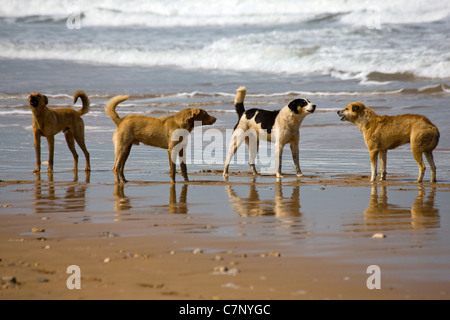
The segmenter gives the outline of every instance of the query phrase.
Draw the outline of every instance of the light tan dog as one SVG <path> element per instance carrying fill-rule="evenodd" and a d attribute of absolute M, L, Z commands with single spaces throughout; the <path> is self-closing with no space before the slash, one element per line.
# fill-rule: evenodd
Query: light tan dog
<path fill-rule="evenodd" d="M 379 116 L 372 110 L 360 102 L 353 102 L 344 109 L 337 112 L 342 121 L 348 121 L 356 125 L 364 135 L 364 139 L 370 153 L 371 165 L 371 181 L 376 181 L 378 154 L 380 154 L 381 180 L 386 180 L 386 172 L 387 150 L 393 149 L 405 144 L 410 143 L 413 156 L 419 167 L 419 174 L 417 182 L 422 182 L 425 170 L 422 154 L 424 153 L 431 169 L 431 178 L 430 182 L 436 182 L 436 168 L 432 153 L 438 144 L 440 136 L 438 129 L 429 119 L 424 116 L 412 114 L 408 114 L 393 116 Z"/>
<path fill-rule="evenodd" d="M 117 127 L 113 137 L 113 141 L 115 148 L 115 161 L 113 169 L 115 177 L 117 183 L 123 182 L 127 182 L 124 175 L 124 167 L 131 150 L 132 145 L 142 143 L 152 146 L 161 148 L 168 149 L 171 182 L 175 184 L 176 166 L 176 157 L 172 156 L 175 147 L 182 141 L 174 139 L 173 135 L 178 129 L 182 129 L 189 133 L 194 129 L 194 122 L 198 121 L 205 125 L 211 125 L 216 122 L 216 118 L 209 115 L 205 110 L 198 108 L 185 109 L 172 116 L 158 118 L 141 115 L 129 115 L 123 118 L 119 117 L 115 110 L 118 104 L 128 99 L 128 94 L 111 98 L 108 102 L 105 109 L 106 113 L 110 116 Z M 188 181 L 187 170 L 186 164 L 183 160 L 183 148 L 176 156 L 180 156 L 182 174 L 185 181 Z"/>
<path fill-rule="evenodd" d="M 28 100 L 33 116 L 33 123 L 32 127 L 34 136 L 34 143 L 36 155 L 36 166 L 34 173 L 40 172 L 41 162 L 41 150 L 40 139 L 43 135 L 47 138 L 49 150 L 48 173 L 53 173 L 54 155 L 54 136 L 58 133 L 62 131 L 64 132 L 67 144 L 74 158 L 74 171 L 78 171 L 78 155 L 76 151 L 74 141 L 76 141 L 84 153 L 86 160 L 86 171 L 90 171 L 90 156 L 85 145 L 84 132 L 84 123 L 81 116 L 89 112 L 90 102 L 86 94 L 82 91 L 77 91 L 74 95 L 74 104 L 80 97 L 82 101 L 82 109 L 77 111 L 70 108 L 61 108 L 55 109 L 48 107 L 48 99 L 45 95 L 38 93 L 33 93 L 29 96 Z"/>

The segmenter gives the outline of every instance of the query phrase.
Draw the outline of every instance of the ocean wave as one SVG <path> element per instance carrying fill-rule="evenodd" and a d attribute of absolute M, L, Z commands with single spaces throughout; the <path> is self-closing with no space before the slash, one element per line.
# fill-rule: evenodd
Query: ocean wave
<path fill-rule="evenodd" d="M 199 106 L 207 108 L 210 112 L 227 113 L 234 113 L 234 110 L 222 109 L 217 109 L 217 106 L 223 105 L 223 99 L 216 100 L 217 97 L 226 98 L 231 104 L 235 96 L 235 92 L 211 92 L 193 91 L 191 92 L 177 92 L 161 94 L 146 94 L 131 95 L 127 103 L 121 104 L 117 112 L 127 114 L 173 114 L 179 111 L 180 106 L 184 108 Z M 295 99 L 299 97 L 368 97 L 379 96 L 419 94 L 427 95 L 438 94 L 450 94 L 450 86 L 443 84 L 438 84 L 434 85 L 426 86 L 415 88 L 403 88 L 392 90 L 369 90 L 347 91 L 289 91 L 268 93 L 260 92 L 254 93 L 250 92 L 246 94 L 248 105 L 259 103 L 259 100 L 275 98 L 286 99 Z M 15 94 L 0 93 L 0 115 L 32 115 L 28 105 L 24 104 L 12 105 L 8 102 L 12 100 L 23 100 L 23 95 Z M 91 110 L 85 117 L 105 117 L 104 106 L 111 95 L 103 95 L 97 103 L 91 103 Z M 80 106 L 68 104 L 57 104 L 53 103 L 50 107 L 68 107 L 78 110 Z M 320 111 L 325 112 L 334 112 L 340 110 L 340 108 L 321 108 Z M 68 95 L 62 93 L 51 95 L 55 97 L 59 96 L 63 97 Z M 191 102 L 191 98 L 207 98 L 200 101 L 195 100 Z M 173 102 L 173 98 L 178 98 L 187 99 Z M 157 97 L 158 97 L 158 102 L 149 102 Z"/>
<path fill-rule="evenodd" d="M 116 128 L 112 126 L 108 127 L 96 126 L 87 126 L 86 124 L 85 129 L 88 132 L 114 132 Z"/>
<path fill-rule="evenodd" d="M 436 85 L 428 86 L 417 88 L 411 88 L 403 89 L 399 92 L 406 94 L 425 94 L 446 93 L 450 93 L 450 87 L 444 84 L 440 84 Z"/>
<path fill-rule="evenodd" d="M 364 85 L 387 84 L 393 81 L 413 81 L 418 78 L 435 79 L 450 79 L 450 50 L 448 35 L 450 1 L 442 0 L 433 2 L 401 0 L 382 2 L 347 0 L 297 1 L 291 0 L 220 0 L 212 2 L 204 0 L 180 1 L 130 1 L 108 0 L 95 1 L 79 0 L 53 0 L 31 1 L 3 0 L 0 10 L 0 24 L 6 30 L 0 37 L 0 58 L 37 60 L 44 59 L 103 65 L 151 67 L 174 67 L 189 70 L 211 70 L 283 74 L 307 77 L 312 74 L 325 75 L 344 80 L 355 79 Z M 81 31 L 67 32 L 65 22 L 75 11 L 79 14 Z M 29 28 L 32 23 L 40 23 L 39 27 Z M 220 27 L 203 28 L 212 24 Z M 104 26 L 116 26 L 121 28 L 104 28 Z M 67 95 L 53 99 L 66 99 Z"/>
<path fill-rule="evenodd" d="M 85 26 L 135 26 L 158 27 L 223 25 L 259 25 L 297 23 L 303 21 L 314 21 L 319 22 L 338 17 L 342 23 L 357 25 L 370 23 L 371 19 L 380 19 L 381 23 L 388 23 L 393 24 L 430 22 L 439 21 L 447 17 L 450 12 L 450 6 L 447 1 L 437 1 L 417 0 L 412 2 L 408 0 L 387 1 L 337 0 L 307 1 L 285 0 L 218 0 L 214 1 L 200 0 L 185 1 L 181 0 L 175 0 L 168 2 L 164 0 L 147 1 L 143 0 L 124 1 L 116 0 L 101 0 L 97 1 L 83 0 L 42 0 L 38 2 L 33 0 L 3 0 L 0 9 L 0 17 L 14 19 L 27 17 L 31 18 L 30 22 L 41 22 L 51 20 L 56 22 L 64 20 L 73 15 L 80 15 L 81 23 Z"/>
<path fill-rule="evenodd" d="M 229 70 L 243 72 L 256 72 L 294 74 L 305 76 L 312 74 L 330 75 L 343 80 L 352 79 L 382 81 L 410 80 L 415 78 L 441 79 L 450 78 L 450 52 L 438 52 L 425 46 L 402 52 L 397 50 L 379 49 L 377 53 L 370 48 L 347 51 L 345 47 L 337 47 L 331 44 L 320 48 L 304 47 L 294 47 L 288 48 L 265 41 L 258 44 L 251 39 L 238 37 L 221 39 L 197 49 L 187 49 L 177 48 L 166 50 L 142 50 L 134 48 L 121 49 L 97 46 L 81 48 L 74 51 L 72 45 L 37 46 L 33 45 L 0 44 L 0 57 L 11 59 L 25 59 L 38 60 L 42 59 L 61 60 L 85 63 L 148 67 L 167 66 L 193 70 Z"/>

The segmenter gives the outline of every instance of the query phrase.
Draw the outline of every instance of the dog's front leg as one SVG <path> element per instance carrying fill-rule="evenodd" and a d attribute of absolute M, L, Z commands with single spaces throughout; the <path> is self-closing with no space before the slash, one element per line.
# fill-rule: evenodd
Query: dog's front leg
<path fill-rule="evenodd" d="M 249 165 L 254 176 L 259 175 L 256 169 L 255 161 L 256 159 L 257 154 L 259 150 L 259 140 L 257 136 L 256 135 L 252 135 L 252 136 L 246 138 L 247 140 L 246 142 L 248 147 L 249 153 Z"/>
<path fill-rule="evenodd" d="M 54 136 L 52 135 L 48 135 L 47 138 L 49 150 L 49 161 L 47 173 L 53 173 L 54 155 Z"/>
<path fill-rule="evenodd" d="M 301 177 L 303 176 L 302 172 L 300 168 L 299 161 L 299 144 L 298 146 L 299 141 L 297 140 L 293 140 L 295 141 L 291 141 L 290 146 L 292 154 L 294 164 L 296 171 L 296 173 L 297 177 Z"/>
<path fill-rule="evenodd" d="M 34 143 L 36 158 L 36 167 L 33 173 L 38 173 L 40 172 L 41 164 L 41 135 L 37 132 L 35 130 L 34 135 Z"/>
<path fill-rule="evenodd" d="M 282 178 L 282 172 L 281 174 L 282 164 L 282 159 L 283 149 L 284 145 L 278 141 L 275 144 L 275 160 L 276 174 L 277 178 Z"/>
<path fill-rule="evenodd" d="M 374 151 L 371 150 L 370 152 L 371 168 L 371 182 L 375 182 L 376 181 L 377 173 L 377 169 L 378 155 L 379 151 L 378 150 Z"/>
<path fill-rule="evenodd" d="M 379 152 L 380 158 L 381 179 L 382 181 L 386 180 L 386 176 L 387 172 L 386 168 L 387 164 L 387 150 L 383 150 Z"/>
<path fill-rule="evenodd" d="M 184 148 L 180 151 L 179 155 L 180 161 L 180 165 L 183 177 L 186 182 L 189 182 L 189 180 L 187 172 L 186 158 L 184 156 Z"/>
<path fill-rule="evenodd" d="M 173 148 L 169 148 L 168 153 L 169 159 L 169 163 L 170 173 L 171 183 L 176 183 L 176 157 L 172 157 Z"/>

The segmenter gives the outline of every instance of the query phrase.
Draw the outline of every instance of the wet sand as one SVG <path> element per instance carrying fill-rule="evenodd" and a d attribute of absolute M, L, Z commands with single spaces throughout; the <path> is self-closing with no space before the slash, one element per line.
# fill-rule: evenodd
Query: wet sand
<path fill-rule="evenodd" d="M 71 182 L 71 172 L 59 173 L 53 180 L 44 173 L 39 180 L 1 181 L 0 260 L 0 299 L 271 299 L 450 299 L 450 260 L 448 211 L 450 182 L 414 184 L 414 177 L 394 175 L 386 182 L 370 183 L 366 175 L 325 172 L 305 172 L 306 176 L 300 179 L 287 175 L 280 183 L 272 176 L 253 178 L 246 173 L 235 173 L 225 182 L 217 171 L 190 173 L 192 182 L 172 186 L 166 182 L 132 181 L 123 187 L 91 180 L 83 171 Z M 66 269 L 72 265 L 79 265 L 81 273 L 81 289 L 69 290 L 66 283 L 70 275 Z M 368 289 L 366 282 L 371 275 L 366 272 L 369 265 L 379 265 L 381 272 L 381 289 Z M 371 237 L 380 232 L 386 237 L 377 239 Z"/>

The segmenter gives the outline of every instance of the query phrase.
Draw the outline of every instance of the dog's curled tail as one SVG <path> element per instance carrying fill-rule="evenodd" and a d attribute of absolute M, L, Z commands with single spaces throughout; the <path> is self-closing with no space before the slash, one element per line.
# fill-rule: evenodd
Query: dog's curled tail
<path fill-rule="evenodd" d="M 119 116 L 115 110 L 118 104 L 122 102 L 127 100 L 129 97 L 129 95 L 119 95 L 110 99 L 107 103 L 105 109 L 105 111 L 111 118 L 116 125 L 118 127 L 122 120 Z"/>
<path fill-rule="evenodd" d="M 243 103 L 245 98 L 246 92 L 246 88 L 245 86 L 241 86 L 236 90 L 235 103 L 235 108 L 238 115 L 239 119 L 241 118 L 245 111 L 244 105 Z"/>
<path fill-rule="evenodd" d="M 78 111 L 80 114 L 81 115 L 87 114 L 89 112 L 90 108 L 90 101 L 88 97 L 84 91 L 80 90 L 74 94 L 74 104 L 77 102 L 78 98 L 81 98 L 82 104 L 82 109 L 78 110 Z"/>

